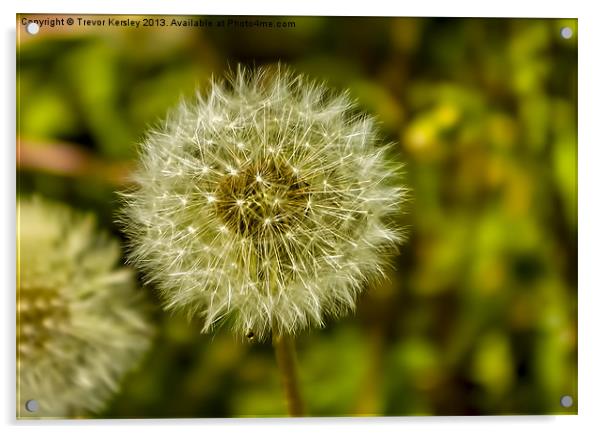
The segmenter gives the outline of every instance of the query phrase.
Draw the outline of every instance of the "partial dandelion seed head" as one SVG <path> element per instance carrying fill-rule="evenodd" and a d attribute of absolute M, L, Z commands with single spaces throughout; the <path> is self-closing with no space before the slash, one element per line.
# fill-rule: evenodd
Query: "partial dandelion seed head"
<path fill-rule="evenodd" d="M 149 306 L 134 287 L 135 279 L 131 270 L 115 267 L 121 257 L 118 243 L 97 230 L 91 217 L 73 211 L 65 206 L 37 198 L 18 200 L 18 208 L 17 374 L 18 417 L 81 417 L 99 411 L 118 389 L 122 377 L 136 365 L 150 344 L 152 329 L 147 317 Z M 25 406 L 28 400 L 36 400 L 39 408 L 33 413 L 26 410 Z"/>
<path fill-rule="evenodd" d="M 325 315 L 339 316 L 354 308 L 356 297 L 369 279 L 381 275 L 402 236 L 394 223 L 406 191 L 400 184 L 400 164 L 388 161 L 373 118 L 360 112 L 347 93 L 334 92 L 325 86 L 280 66 L 249 71 L 240 67 L 224 81 L 212 81 L 207 92 L 171 112 L 160 128 L 150 131 L 141 146 L 140 161 L 134 179 L 136 186 L 123 194 L 125 203 L 122 221 L 130 242 L 130 259 L 145 272 L 146 278 L 158 287 L 168 309 L 179 309 L 204 320 L 204 332 L 226 317 L 236 333 L 264 340 L 271 331 L 290 334 L 309 326 L 323 326 Z"/>

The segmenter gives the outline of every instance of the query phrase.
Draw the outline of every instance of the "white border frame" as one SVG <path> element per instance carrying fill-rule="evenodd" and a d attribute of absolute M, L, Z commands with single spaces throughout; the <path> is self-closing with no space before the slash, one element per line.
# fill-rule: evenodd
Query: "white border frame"
<path fill-rule="evenodd" d="M 0 215 L 3 242 L 0 262 L 5 284 L 3 313 L 6 322 L 2 333 L 1 382 L 3 389 L 0 398 L 2 421 L 8 428 L 27 432 L 42 428 L 47 433 L 79 432 L 83 427 L 93 432 L 142 430 L 146 433 L 163 433 L 171 425 L 180 432 L 239 432 L 243 429 L 253 432 L 280 432 L 284 429 L 297 432 L 327 432 L 336 427 L 352 433 L 370 430 L 416 433 L 497 433 L 543 431 L 547 433 L 594 432 L 602 428 L 598 407 L 601 382 L 602 354 L 598 330 L 602 330 L 600 309 L 602 296 L 597 270 L 600 266 L 597 251 L 602 245 L 599 228 L 602 221 L 599 186 L 602 186 L 600 150 L 602 145 L 599 107 L 602 97 L 600 93 L 602 25 L 594 7 L 595 2 L 586 0 L 529 2 L 522 0 L 507 0 L 495 3 L 469 0 L 404 2 L 399 5 L 390 0 L 331 2 L 320 0 L 268 1 L 256 0 L 218 1 L 195 5 L 191 0 L 87 0 L 76 4 L 67 0 L 29 0 L 15 3 L 2 2 L 3 31 L 1 81 L 5 98 L 2 105 L 1 128 L 7 141 L 2 148 L 3 211 Z M 548 17 L 579 18 L 579 128 L 579 194 L 579 268 L 579 416 L 426 417 L 356 418 L 314 418 L 292 421 L 288 419 L 222 419 L 79 421 L 15 421 L 15 369 L 15 240 L 15 15 L 19 13 L 78 13 L 268 15 L 402 16 L 425 16 Z"/>

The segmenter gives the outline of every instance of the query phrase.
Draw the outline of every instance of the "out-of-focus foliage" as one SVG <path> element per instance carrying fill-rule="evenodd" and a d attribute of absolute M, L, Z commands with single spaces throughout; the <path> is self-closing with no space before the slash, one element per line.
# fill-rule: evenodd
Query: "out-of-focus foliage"
<path fill-rule="evenodd" d="M 371 286 L 359 302 L 358 314 L 298 337 L 301 385 L 310 415 L 422 415 L 576 413 L 576 405 L 565 410 L 560 404 L 561 395 L 577 396 L 577 236 L 577 68 L 577 20 L 507 19 L 411 19 L 294 17 L 281 20 L 295 22 L 294 29 L 168 28 L 120 29 L 71 27 L 44 29 L 36 36 L 27 35 L 19 24 L 18 60 L 20 165 L 18 173 L 19 195 L 34 192 L 95 212 L 108 230 L 118 233 L 113 221 L 118 202 L 115 190 L 121 188 L 103 167 L 127 166 L 135 159 L 137 141 L 181 96 L 188 96 L 237 62 L 253 65 L 281 62 L 351 92 L 366 110 L 378 116 L 387 139 L 399 144 L 393 157 L 406 161 L 406 182 L 413 191 L 404 220 L 409 236 L 386 283 Z M 271 346 L 238 342 L 224 330 L 208 337 L 199 333 L 200 325 L 179 316 L 157 313 L 156 321 L 160 328 L 154 349 L 102 417 L 199 417 L 284 415 L 285 409 Z M 57 145 L 68 143 L 94 160 L 95 171 L 45 170 L 44 163 L 29 165 L 26 155 L 54 155 Z M 572 39 L 561 38 L 562 27 L 572 28 Z"/>

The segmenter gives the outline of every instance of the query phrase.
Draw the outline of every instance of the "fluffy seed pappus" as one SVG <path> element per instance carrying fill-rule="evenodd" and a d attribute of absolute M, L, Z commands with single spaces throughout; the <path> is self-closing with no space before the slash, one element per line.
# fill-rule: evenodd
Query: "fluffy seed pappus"
<path fill-rule="evenodd" d="M 272 333 L 291 334 L 309 326 L 323 326 L 326 316 L 341 316 L 355 307 L 356 297 L 369 279 L 381 276 L 403 235 L 395 221 L 407 192 L 400 182 L 401 164 L 385 157 L 389 146 L 382 143 L 374 118 L 361 112 L 347 92 L 338 92 L 280 65 L 249 70 L 240 66 L 224 80 L 212 80 L 207 91 L 171 111 L 160 127 L 150 130 L 141 145 L 139 165 L 133 179 L 135 187 L 123 193 L 124 208 L 120 218 L 129 241 L 130 260 L 144 272 L 145 278 L 159 289 L 167 309 L 178 309 L 203 319 L 205 332 L 227 317 L 237 334 L 263 340 Z"/>

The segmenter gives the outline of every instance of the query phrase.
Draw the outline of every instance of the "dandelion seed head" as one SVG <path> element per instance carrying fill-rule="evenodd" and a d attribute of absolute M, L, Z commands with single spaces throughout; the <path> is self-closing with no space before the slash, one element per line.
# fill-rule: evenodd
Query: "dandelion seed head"
<path fill-rule="evenodd" d="M 117 242 L 96 229 L 92 216 L 80 214 L 64 206 L 37 198 L 18 200 L 17 341 L 17 381 L 18 417 L 24 418 L 84 416 L 101 410 L 111 396 L 118 391 L 120 381 L 139 361 L 149 347 L 153 329 L 148 318 L 148 303 L 134 287 L 135 281 L 132 270 L 116 267 L 120 257 L 120 250 Z M 32 399 L 38 401 L 39 407 L 35 413 L 26 412 L 25 403 Z"/>
<path fill-rule="evenodd" d="M 200 315 L 205 320 L 203 330 L 208 332 L 221 318 L 229 318 L 235 332 L 246 337 L 251 329 L 254 339 L 263 340 L 272 332 L 293 333 L 306 327 L 323 325 L 326 316 L 340 316 L 354 308 L 356 296 L 369 280 L 381 275 L 402 238 L 394 222 L 406 194 L 400 182 L 400 165 L 384 158 L 384 146 L 370 117 L 361 113 L 350 97 L 280 66 L 249 71 L 240 67 L 225 81 L 213 81 L 206 94 L 191 102 L 183 103 L 168 117 L 160 131 L 149 132 L 142 146 L 133 190 L 124 193 L 123 225 L 130 242 L 130 258 L 159 289 L 167 307 Z M 183 169 L 181 175 L 163 176 L 166 171 L 173 173 L 173 165 Z M 173 199 L 174 194 L 187 199 L 186 206 Z M 186 230 L 192 224 L 196 229 L 192 234 Z M 210 172 L 207 167 L 222 168 Z"/>

